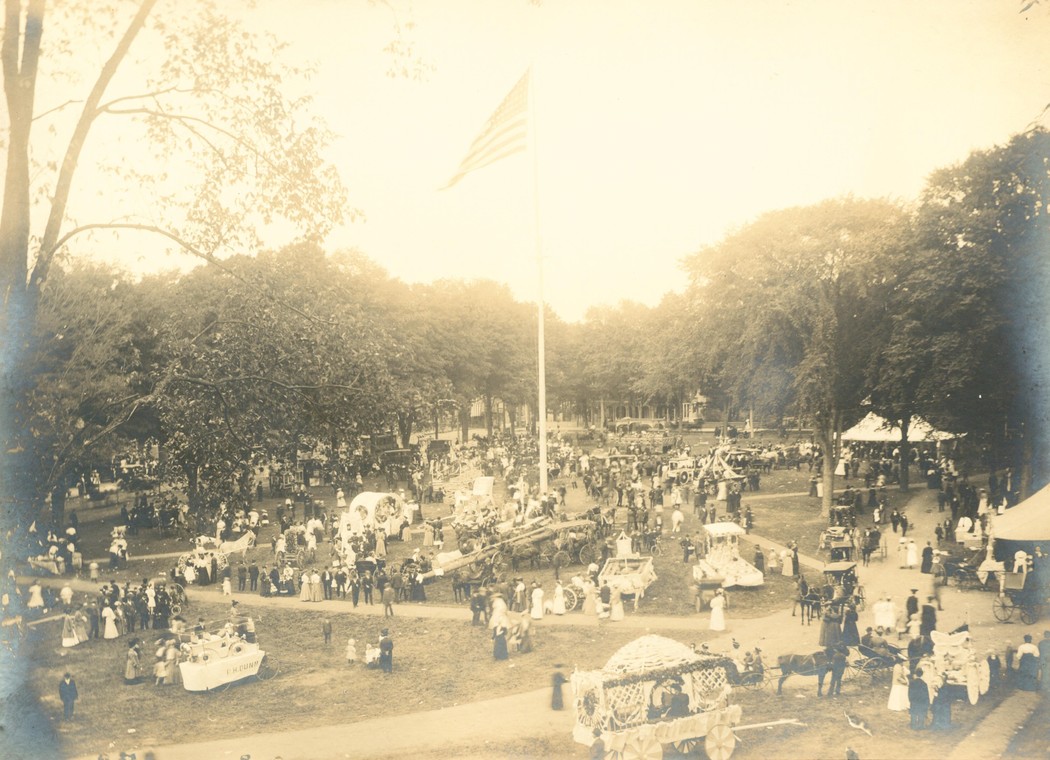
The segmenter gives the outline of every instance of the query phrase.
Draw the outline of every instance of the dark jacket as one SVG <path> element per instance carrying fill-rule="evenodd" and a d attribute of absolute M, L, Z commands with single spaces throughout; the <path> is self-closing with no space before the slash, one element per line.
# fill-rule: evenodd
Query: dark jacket
<path fill-rule="evenodd" d="M 67 703 L 75 701 L 78 697 L 78 692 L 75 679 L 71 678 L 68 682 L 63 678 L 59 683 L 59 691 L 60 697 L 63 703 Z"/>

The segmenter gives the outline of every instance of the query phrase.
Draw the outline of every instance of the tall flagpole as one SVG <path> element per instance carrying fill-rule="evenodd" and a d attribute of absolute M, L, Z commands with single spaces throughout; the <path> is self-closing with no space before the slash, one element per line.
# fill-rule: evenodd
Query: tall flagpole
<path fill-rule="evenodd" d="M 533 174 L 534 232 L 538 278 L 538 293 L 537 297 L 538 321 L 537 355 L 538 361 L 538 416 L 539 460 L 539 488 L 541 498 L 547 494 L 548 484 L 547 449 L 547 424 L 545 380 L 545 332 L 544 327 L 545 307 L 543 287 L 543 270 L 539 194 L 538 141 L 535 103 L 536 99 L 536 68 L 532 65 L 530 73 L 529 100 L 529 147 L 532 158 Z"/>

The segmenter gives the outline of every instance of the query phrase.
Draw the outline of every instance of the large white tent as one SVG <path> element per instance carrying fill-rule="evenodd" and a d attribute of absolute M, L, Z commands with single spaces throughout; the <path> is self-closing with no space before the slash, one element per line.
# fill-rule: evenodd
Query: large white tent
<path fill-rule="evenodd" d="M 1050 487 L 1049 485 L 1014 507 L 1006 510 L 1004 514 L 993 518 L 992 529 L 995 540 L 1010 541 L 1045 542 L 1050 540 Z"/>
<path fill-rule="evenodd" d="M 841 440 L 845 442 L 878 442 L 893 443 L 901 441 L 901 432 L 899 426 L 870 411 L 862 420 L 841 435 Z M 956 434 L 937 430 L 924 420 L 914 415 L 909 424 L 908 439 L 911 443 L 944 441 L 960 437 Z"/>

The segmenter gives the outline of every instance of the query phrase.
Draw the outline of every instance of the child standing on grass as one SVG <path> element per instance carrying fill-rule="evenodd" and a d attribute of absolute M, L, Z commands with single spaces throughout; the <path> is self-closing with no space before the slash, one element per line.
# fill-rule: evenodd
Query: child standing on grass
<path fill-rule="evenodd" d="M 322 631 L 325 645 L 329 645 L 331 641 L 332 631 L 332 625 L 329 618 L 325 617 L 322 622 Z"/>
<path fill-rule="evenodd" d="M 345 653 L 347 665 L 353 665 L 357 663 L 356 646 L 356 642 L 354 638 L 349 638 L 347 644 Z"/>
<path fill-rule="evenodd" d="M 155 678 L 155 686 L 159 686 L 164 685 L 166 673 L 166 665 L 164 657 L 162 656 L 156 659 L 153 670 Z"/>

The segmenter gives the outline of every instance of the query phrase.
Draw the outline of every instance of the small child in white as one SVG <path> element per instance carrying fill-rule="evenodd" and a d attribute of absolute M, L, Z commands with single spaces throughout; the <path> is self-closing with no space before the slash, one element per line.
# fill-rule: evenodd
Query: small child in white
<path fill-rule="evenodd" d="M 355 638 L 349 638 L 347 644 L 345 656 L 348 665 L 353 665 L 357 663 L 356 642 Z"/>

